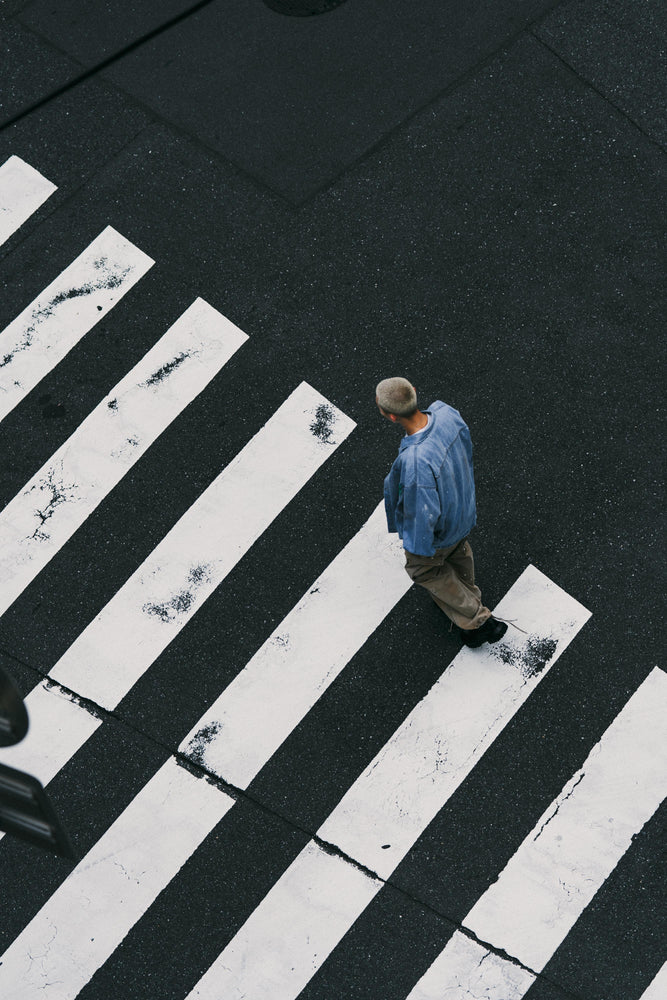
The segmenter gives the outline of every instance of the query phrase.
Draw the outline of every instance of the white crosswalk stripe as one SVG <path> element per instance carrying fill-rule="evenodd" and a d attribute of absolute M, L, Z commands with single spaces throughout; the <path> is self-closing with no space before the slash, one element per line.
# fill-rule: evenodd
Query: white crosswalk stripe
<path fill-rule="evenodd" d="M 644 992 L 639 1000 L 664 1000 L 667 995 L 667 963 L 666 961 L 649 986 Z"/>
<path fill-rule="evenodd" d="M 137 920 L 234 803 L 232 798 L 178 766 L 172 757 L 134 799 L 3 955 L 0 970 L 0 994 L 4 1000 L 26 1000 L 39 996 L 47 1000 L 72 1000 L 120 943 Z"/>
<path fill-rule="evenodd" d="M 489 1000 L 520 1000 L 631 844 L 632 839 L 658 808 L 667 792 L 667 674 L 656 667 L 603 735 L 582 766 L 542 816 L 493 885 L 483 895 L 463 920 L 463 927 L 494 948 L 512 957 L 516 962 L 500 957 L 458 931 L 409 996 L 408 1000 L 437 1000 L 464 984 Z"/>
<path fill-rule="evenodd" d="M 411 585 L 403 566 L 398 541 L 387 534 L 383 503 L 379 505 L 367 522 L 316 581 L 239 674 L 193 728 L 179 749 L 231 784 L 244 789 L 283 742 Z"/>
<path fill-rule="evenodd" d="M 0 611 L 1 615 L 165 429 L 204 388 L 248 337 L 200 298 L 193 303 L 133 369 L 125 376 L 0 514 Z"/>
<path fill-rule="evenodd" d="M 74 1000 L 175 877 L 240 797 L 247 800 L 230 817 L 241 822 L 250 799 L 242 793 L 289 738 L 412 585 L 403 568 L 401 544 L 388 533 L 381 503 L 182 740 L 178 751 L 156 772 L 46 901 L 0 957 L 0 996 L 13 1000 Z M 243 914 L 207 957 L 221 953 L 183 1000 L 295 1000 L 381 892 L 394 871 L 591 616 L 582 606 L 531 565 L 496 608 L 496 615 L 518 622 L 501 643 L 474 651 L 464 648 L 355 781 L 300 854 Z M 26 698 L 32 727 L 21 744 L 0 749 L 0 761 L 50 782 L 95 733 L 104 738 L 104 714 L 116 707 L 281 512 L 354 430 L 354 422 L 303 381 L 193 504 Z M 656 668 L 631 699 L 486 892 L 406 999 L 483 996 L 488 1000 L 521 1000 L 664 797 L 666 675 Z M 197 299 L 138 364 L 105 398 L 0 515 L 0 616 L 10 606 L 138 459 L 248 338 L 202 299 Z M 0 420 L 22 400 L 153 266 L 152 259 L 109 227 L 0 334 Z M 0 244 L 11 236 L 57 188 L 15 155 L 0 167 Z M 667 997 L 667 964 L 646 989 L 641 1000 Z M 192 773 L 195 764 L 228 783 L 227 792 Z"/>
<path fill-rule="evenodd" d="M 0 748 L 0 763 L 34 775 L 44 785 L 51 781 L 72 755 L 72 746 L 79 748 L 89 739 L 102 723 L 102 718 L 85 708 L 58 686 L 47 680 L 37 685 L 25 699 L 30 723 L 27 736 L 19 743 L 12 746 Z M 0 839 L 5 835 L 0 830 Z"/>
<path fill-rule="evenodd" d="M 521 1000 L 535 981 L 535 975 L 530 971 L 489 950 L 476 941 L 457 930 L 445 950 L 410 993 L 409 1000 L 441 1000 L 447 989 L 451 995 L 482 997 L 489 1000 Z"/>
<path fill-rule="evenodd" d="M 57 186 L 45 178 L 34 168 L 14 154 L 0 166 L 0 246 L 16 232 L 39 207 L 57 190 Z"/>
<path fill-rule="evenodd" d="M 154 261 L 111 227 L 106 228 L 0 335 L 0 421 L 4 418 L 70 351 L 152 267 Z"/>
<path fill-rule="evenodd" d="M 191 507 L 51 670 L 51 679 L 108 710 L 115 707 L 296 493 L 346 438 L 356 425 L 303 382 Z M 44 683 L 36 687 L 25 700 L 30 716 L 34 712 L 39 721 L 20 744 L 0 751 L 0 762 L 32 772 L 44 783 L 52 779 L 96 729 L 88 712 Z M 368 608 L 371 631 L 405 590 L 401 573 L 400 584 L 389 584 Z M 386 567 L 392 551 L 386 539 L 375 564 Z M 362 624 L 361 635 L 350 632 L 351 645 L 360 645 L 366 634 Z M 377 518 L 372 522 L 370 538 L 377 532 Z M 339 572 L 330 573 L 340 587 Z M 49 753 L 43 758 L 41 747 L 49 746 Z M 360 545 L 369 544 L 365 534 Z"/>
<path fill-rule="evenodd" d="M 0 986 L 18 1000 L 22 988 L 62 1000 L 76 994 L 119 943 L 168 880 L 166 871 L 173 875 L 234 801 L 213 789 L 207 782 L 194 780 L 172 759 L 147 785 L 8 950 L 0 967 Z M 354 424 L 308 386 L 302 383 L 253 441 L 211 487 L 206 504 L 197 503 L 194 513 L 180 522 L 181 530 L 167 536 L 172 557 L 178 566 L 177 553 L 191 549 L 194 542 L 221 553 L 218 568 L 211 570 L 205 583 L 210 592 L 261 530 L 353 429 Z M 85 711 L 40 685 L 28 700 L 31 710 L 34 699 L 40 749 L 50 729 L 53 733 L 49 754 L 34 753 L 29 740 L 23 744 L 31 758 L 22 757 L 18 746 L 5 760 L 14 766 L 30 763 L 42 777 L 53 776 L 57 756 L 64 763 L 75 749 L 68 734 L 86 738 L 97 727 Z M 156 835 L 149 827 L 158 821 L 183 847 L 169 854 L 157 844 L 158 869 L 153 856 Z M 50 941 L 52 927 L 58 926 L 75 907 L 80 915 L 56 944 Z M 154 581 L 166 554 L 157 547 L 151 564 L 137 579 Z M 261 475 L 267 489 L 248 495 L 247 486 Z M 46 945 L 48 954 L 38 963 L 30 963 L 25 957 Z M 38 708 L 50 699 L 56 710 L 45 720 Z M 210 531 L 227 532 L 212 549 Z M 326 410 L 324 440 L 313 431 L 322 422 Z M 185 823 L 189 814 L 201 817 L 198 823 Z M 64 743 L 56 748 L 56 736 L 64 737 Z M 115 919 L 109 922 L 109 907 L 113 907 Z M 97 646 L 98 660 L 105 649 Z M 115 629 L 123 619 L 114 618 Z M 207 810 L 208 801 L 218 805 Z"/>
<path fill-rule="evenodd" d="M 330 888 L 323 898 L 303 893 L 303 886 L 327 884 L 324 870 L 330 867 L 329 851 L 311 841 L 257 908 L 189 995 L 189 1000 L 217 1000 L 220 996 L 261 1000 L 294 1000 L 344 934 L 349 929 L 419 836 L 588 619 L 591 613 L 530 566 L 500 603 L 497 615 L 519 621 L 529 635 L 479 650 L 463 649 L 376 757 L 318 831 L 317 835 L 381 878 L 375 878 L 356 867 L 349 875 L 357 890 Z M 267 966 L 262 959 L 265 955 L 275 956 Z M 283 914 L 277 924 L 270 915 Z"/>
<path fill-rule="evenodd" d="M 173 639 L 281 511 L 352 431 L 356 424 L 306 383 L 302 383 L 275 412 L 268 422 L 216 478 L 51 670 L 50 677 L 105 708 L 114 708 L 118 702 Z M 318 422 L 326 419 L 326 433 L 317 434 Z"/>
<path fill-rule="evenodd" d="M 501 642 L 475 651 L 464 647 L 425 698 L 421 701 L 352 787 L 319 831 L 320 837 L 386 879 L 502 729 L 524 703 L 591 614 L 534 567 L 528 567 L 494 611 L 499 617 L 516 621 L 528 635 L 510 629 Z"/>
<path fill-rule="evenodd" d="M 231 767 L 233 778 L 246 785 L 311 705 L 411 584 L 401 566 L 396 544 L 384 530 L 384 514 L 381 504 L 365 525 L 314 584 L 241 674 L 241 696 L 222 697 L 195 727 L 195 734 L 222 715 L 230 729 L 237 729 L 230 761 L 238 760 L 238 767 Z M 64 695 L 57 686 L 39 685 L 27 700 L 36 737 L 0 753 L 3 763 L 31 771 L 46 783 L 101 722 Z M 265 738 L 266 714 L 261 710 L 265 704 L 275 711 L 273 699 L 282 690 L 283 710 Z M 349 880 L 349 867 L 332 859 L 332 865 L 338 873 L 337 882 Z M 207 796 L 207 784 L 192 785 L 190 807 L 197 808 L 197 787 Z M 176 821 L 168 806 L 161 807 L 162 821 L 171 828 Z M 310 685 L 300 692 L 299 680 L 302 670 L 310 670 Z M 289 636 L 289 642 L 276 644 L 283 654 L 275 661 L 276 635 Z M 140 794 L 151 799 L 153 782 L 162 782 L 162 772 Z M 252 708 L 259 714 L 253 726 L 245 712 Z M 85 893 L 98 892 L 97 883 L 86 886 Z M 193 752 L 190 736 L 182 744 Z M 83 864 L 87 871 L 92 863 L 90 854 Z M 85 923 L 89 928 L 92 916 L 88 912 Z M 178 810 L 178 796 L 170 799 Z M 217 742 L 218 752 L 224 744 Z"/>
<path fill-rule="evenodd" d="M 332 939 L 338 940 L 381 888 L 383 882 L 323 850 L 312 842 L 269 894 L 225 952 L 193 992 L 193 996 L 216 996 L 220 981 L 220 964 L 229 972 L 223 982 L 231 997 L 237 995 L 233 990 L 249 990 L 248 996 L 283 998 L 296 995 L 304 984 L 304 965 L 309 971 L 307 979 L 331 951 Z M 505 609 L 520 614 L 525 624 L 535 625 L 539 620 L 543 633 L 546 626 L 543 616 L 545 608 L 549 608 L 549 643 L 542 654 L 550 656 L 550 662 L 539 664 L 541 671 L 534 673 L 532 687 L 554 661 L 558 645 L 564 648 L 588 617 L 588 612 L 552 584 L 532 567 L 515 586 L 515 599 L 511 600 L 512 590 L 503 603 Z M 341 569 L 350 567 L 350 558 L 365 552 L 378 529 L 381 510 L 377 511 L 341 555 L 341 562 L 335 560 L 288 617 L 277 633 L 298 635 L 300 622 L 307 623 L 312 612 L 310 608 L 317 593 L 317 582 L 325 584 L 325 592 L 336 594 L 335 587 L 326 587 L 327 581 L 341 580 Z M 47 983 L 56 970 L 72 966 L 79 970 L 85 968 L 89 977 L 110 952 L 109 936 L 94 934 L 95 940 L 106 941 L 91 955 L 73 954 L 75 934 L 69 932 L 63 939 L 67 954 L 58 958 L 60 946 L 50 945 L 48 963 L 38 989 L 47 997 L 75 996 L 76 992 L 61 992 Z M 21 948 L 36 948 L 56 919 L 64 919 L 60 906 L 72 904 L 72 894 L 63 886 L 47 904 L 10 950 L 11 955 L 20 954 Z M 536 645 L 529 639 L 524 644 L 521 659 L 520 644 L 501 652 L 500 661 L 513 666 L 522 687 L 528 687 L 530 680 L 526 675 L 526 662 L 533 671 L 537 665 L 526 653 Z M 97 867 L 93 862 L 101 849 L 99 843 L 80 864 L 71 877 L 77 892 L 86 897 L 99 891 L 95 874 L 84 880 L 84 873 Z M 280 935 L 276 940 L 276 912 L 289 913 L 290 937 L 307 941 L 307 962 L 297 960 Z M 118 928 L 118 943 L 139 917 L 135 896 L 128 896 L 130 902 L 122 907 L 117 901 L 114 925 Z M 172 817 L 172 809 L 180 810 L 179 796 L 169 794 L 161 810 L 161 820 L 166 828 L 178 827 L 178 816 Z M 145 787 L 134 802 L 145 799 L 155 801 L 154 785 L 164 786 L 164 767 Z M 204 782 L 194 783 L 189 793 L 190 809 L 198 810 L 198 793 L 209 795 L 209 786 Z M 123 847 L 111 849 L 107 840 L 103 857 L 116 856 L 115 866 L 128 869 L 122 856 Z M 474 662 L 484 660 L 484 653 L 465 650 L 461 653 L 470 671 Z M 259 939 L 252 942 L 250 955 L 244 932 L 250 925 Z M 66 713 L 88 715 L 83 709 L 75 708 L 60 696 L 60 704 L 67 706 Z M 132 804 L 124 816 L 144 815 L 144 806 Z M 405 584 L 396 579 L 394 601 L 405 591 Z M 250 982 L 239 977 L 241 969 L 254 968 Z M 543 610 L 530 617 L 528 591 L 533 593 L 532 606 Z M 250 727 L 245 742 L 250 747 L 258 731 Z M 74 981 L 79 983 L 80 970 L 75 976 L 67 974 L 67 990 Z M 142 893 L 140 897 L 144 908 L 155 898 Z M 53 699 L 55 695 L 38 688 L 41 700 L 48 695 Z M 23 975 L 14 971 L 13 958 L 8 965 L 11 975 Z M 245 775 L 246 783 L 260 764 L 256 763 L 253 770 Z M 311 626 L 322 620 L 319 610 L 316 619 L 310 619 Z M 510 716 L 518 706 L 516 702 L 507 710 Z M 91 928 L 92 915 L 87 913 L 87 926 Z M 195 729 L 211 717 L 208 712 Z M 272 753 L 274 740 L 271 739 L 267 753 Z M 393 547 L 385 542 L 388 557 Z M 257 661 L 262 675 L 262 656 Z M 456 670 L 456 659 L 448 670 Z M 170 774 L 180 774 L 181 770 L 172 769 Z M 234 803 L 230 798 L 225 813 Z M 91 730 L 96 724 L 88 721 L 87 725 Z M 2 980 L 4 964 L 0 969 L 0 984 Z M 183 745 L 191 745 L 189 736 Z M 303 662 L 297 653 L 296 663 Z M 274 644 L 269 640 L 267 650 Z M 62 712 L 59 725 L 62 730 Z M 290 966 L 289 974 L 284 962 Z M 52 758 L 48 767 L 53 768 Z"/>
<path fill-rule="evenodd" d="M 350 927 L 350 913 L 361 914 L 380 889 L 383 883 L 310 842 L 253 913 L 248 921 L 189 995 L 187 999 L 218 1000 L 265 1000 L 284 1000 L 288 997 L 296 997 L 331 951 L 332 941 L 340 940 Z M 305 943 L 306 948 L 294 947 L 294 941 Z"/>

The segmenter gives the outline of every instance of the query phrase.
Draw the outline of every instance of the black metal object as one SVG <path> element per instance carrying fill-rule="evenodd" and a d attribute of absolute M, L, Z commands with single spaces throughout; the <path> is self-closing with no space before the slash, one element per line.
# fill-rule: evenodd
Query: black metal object
<path fill-rule="evenodd" d="M 72 859 L 77 857 L 65 829 L 60 822 L 42 785 L 36 778 L 21 771 L 0 764 L 0 829 L 14 836 L 57 854 Z"/>
<path fill-rule="evenodd" d="M 8 746 L 13 745 L 23 739 L 28 729 L 28 715 L 21 695 L 13 679 L 0 666 L 0 746 Z"/>
<path fill-rule="evenodd" d="M 74 860 L 77 858 L 67 832 L 58 818 L 48 796 L 38 778 L 0 763 L 0 830 L 54 853 Z M 0 665 L 0 746 L 11 746 L 21 741 L 26 735 L 29 725 L 28 714 L 21 695 L 12 677 Z"/>
<path fill-rule="evenodd" d="M 310 16 L 325 13 L 341 5 L 346 0 L 264 0 L 264 3 L 271 9 L 279 13 L 291 16 Z"/>

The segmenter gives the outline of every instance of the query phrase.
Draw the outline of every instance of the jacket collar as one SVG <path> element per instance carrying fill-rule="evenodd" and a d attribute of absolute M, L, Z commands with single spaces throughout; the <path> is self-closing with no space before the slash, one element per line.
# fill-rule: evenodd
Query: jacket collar
<path fill-rule="evenodd" d="M 435 416 L 431 408 L 421 411 L 429 415 L 429 423 L 427 427 L 423 429 L 420 433 L 411 435 L 404 435 L 401 441 L 399 451 L 411 446 L 418 444 L 429 436 L 435 424 Z"/>

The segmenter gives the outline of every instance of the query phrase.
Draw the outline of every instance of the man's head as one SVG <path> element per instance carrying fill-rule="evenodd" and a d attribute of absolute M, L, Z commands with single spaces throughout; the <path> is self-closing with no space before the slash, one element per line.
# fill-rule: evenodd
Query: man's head
<path fill-rule="evenodd" d="M 416 390 L 407 379 L 400 377 L 392 377 L 380 381 L 376 388 L 376 402 L 382 414 L 395 422 L 398 418 L 409 419 L 417 412 L 417 399 Z"/>

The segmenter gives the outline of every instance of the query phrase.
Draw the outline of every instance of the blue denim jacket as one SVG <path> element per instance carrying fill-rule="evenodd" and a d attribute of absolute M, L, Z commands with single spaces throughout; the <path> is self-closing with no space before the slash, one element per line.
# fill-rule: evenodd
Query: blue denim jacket
<path fill-rule="evenodd" d="M 466 537 L 476 523 L 476 510 L 471 438 L 467 427 L 457 410 L 437 400 L 425 411 L 430 417 L 429 427 L 415 435 L 406 435 L 402 440 L 397 458 L 384 482 L 385 507 L 389 532 L 398 532 L 407 551 L 417 555 L 432 556 L 437 549 L 449 547 Z"/>

